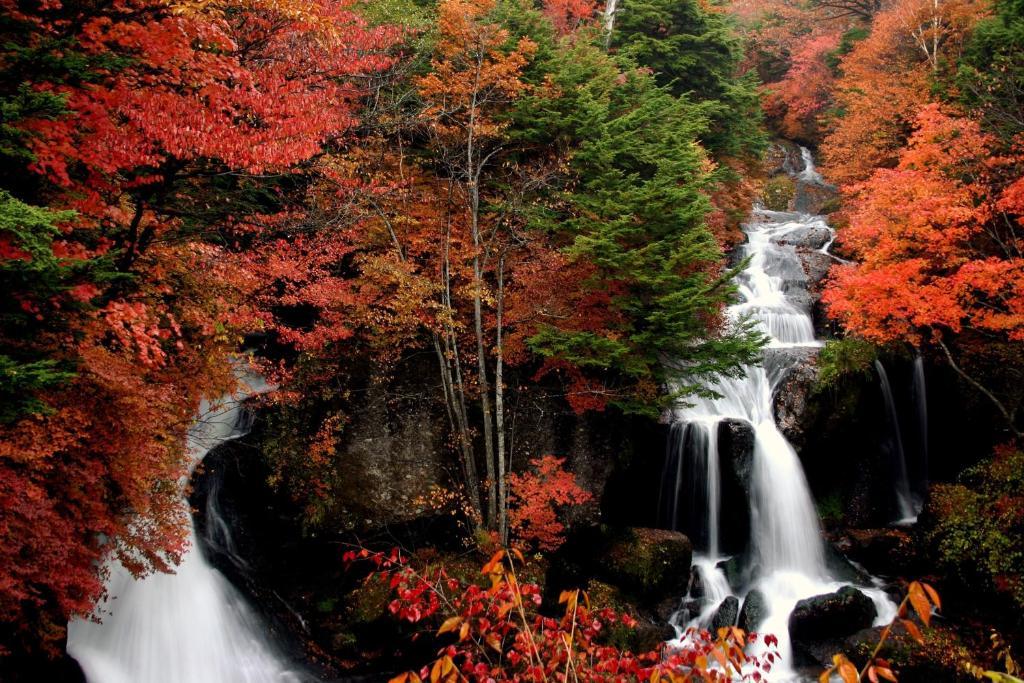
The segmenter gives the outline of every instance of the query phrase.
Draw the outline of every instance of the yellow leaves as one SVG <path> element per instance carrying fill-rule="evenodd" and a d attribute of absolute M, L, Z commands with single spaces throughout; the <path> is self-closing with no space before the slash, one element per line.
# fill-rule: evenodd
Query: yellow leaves
<path fill-rule="evenodd" d="M 575 611 L 577 606 L 579 594 L 579 590 L 568 590 L 560 593 L 558 604 L 566 604 L 566 614 L 569 614 Z"/>
<path fill-rule="evenodd" d="M 463 623 L 462 617 L 458 616 L 447 618 L 438 630 L 437 635 L 441 635 L 453 631 Z"/>
<path fill-rule="evenodd" d="M 860 674 L 854 664 L 844 654 L 837 654 L 833 656 L 833 666 L 822 673 L 819 677 L 819 683 L 828 683 L 832 675 L 836 674 L 840 676 L 844 683 L 858 683 L 861 679 Z"/>
<path fill-rule="evenodd" d="M 414 672 L 406 672 L 395 677 L 389 680 L 388 683 L 423 683 L 421 678 Z"/>
<path fill-rule="evenodd" d="M 445 655 L 434 662 L 430 672 L 430 683 L 438 683 L 442 681 L 448 682 L 456 680 L 458 673 L 453 661 L 450 656 Z"/>
<path fill-rule="evenodd" d="M 918 616 L 926 626 L 930 626 L 931 612 L 932 604 L 921 583 L 917 582 L 912 582 L 909 587 L 908 598 Z"/>
<path fill-rule="evenodd" d="M 491 648 L 497 652 L 502 653 L 502 647 L 500 638 L 494 633 L 488 633 L 484 639 L 486 645 Z"/>

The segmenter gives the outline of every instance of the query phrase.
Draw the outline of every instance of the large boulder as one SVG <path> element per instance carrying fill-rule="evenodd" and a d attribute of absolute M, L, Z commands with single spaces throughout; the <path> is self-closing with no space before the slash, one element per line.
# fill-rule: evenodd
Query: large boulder
<path fill-rule="evenodd" d="M 753 426 L 748 421 L 730 418 L 720 421 L 718 431 L 718 444 L 721 479 L 721 502 L 719 523 L 720 539 L 720 548 L 723 552 L 736 553 L 743 551 L 748 546 L 750 517 L 751 479 L 755 438 Z"/>
<path fill-rule="evenodd" d="M 763 592 L 757 589 L 752 589 L 745 598 L 739 613 L 737 625 L 741 629 L 747 632 L 755 632 L 767 616 L 768 609 L 767 600 Z"/>
<path fill-rule="evenodd" d="M 802 250 L 819 250 L 833 239 L 833 233 L 829 228 L 820 224 L 809 224 L 788 231 L 772 239 L 773 242 L 782 245 L 790 245 Z"/>
<path fill-rule="evenodd" d="M 853 586 L 846 586 L 833 593 L 815 596 L 799 601 L 789 617 L 789 629 L 791 640 L 797 642 L 818 641 L 847 636 L 865 628 L 869 628 L 877 615 L 877 611 L 871 599 Z"/>
<path fill-rule="evenodd" d="M 634 528 L 626 530 L 610 542 L 600 573 L 611 582 L 646 601 L 656 602 L 668 596 L 682 596 L 686 591 L 692 560 L 692 547 L 688 538 L 680 532 L 659 529 Z"/>

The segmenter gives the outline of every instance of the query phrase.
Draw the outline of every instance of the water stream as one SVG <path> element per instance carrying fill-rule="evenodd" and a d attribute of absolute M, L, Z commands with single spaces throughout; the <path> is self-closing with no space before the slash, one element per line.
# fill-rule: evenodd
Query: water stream
<path fill-rule="evenodd" d="M 799 458 L 778 427 L 773 416 L 773 395 L 787 369 L 823 344 L 816 337 L 806 301 L 807 279 L 794 243 L 813 231 L 828 231 L 828 244 L 834 234 L 823 217 L 802 212 L 779 212 L 756 207 L 745 231 L 748 241 L 740 248 L 750 264 L 738 277 L 741 300 L 726 311 L 731 320 L 751 319 L 770 338 L 764 363 L 747 367 L 740 378 L 722 378 L 715 387 L 720 398 L 691 400 L 689 405 L 676 409 L 672 416 L 675 431 L 698 429 L 706 437 L 689 440 L 673 461 L 677 466 L 665 475 L 673 480 L 663 482 L 662 501 L 674 502 L 673 514 L 680 514 L 677 495 L 686 495 L 686 482 L 707 479 L 704 491 L 720 491 L 719 453 L 713 437 L 724 418 L 746 420 L 754 430 L 754 449 L 750 480 L 750 551 L 746 567 L 752 579 L 737 593 L 727 586 L 719 555 L 718 520 L 721 502 L 717 496 L 706 495 L 706 520 L 696 545 L 701 551 L 694 561 L 706 594 L 699 616 L 677 626 L 681 637 L 686 626 L 706 627 L 718 604 L 730 594 L 741 599 L 754 588 L 766 596 L 767 616 L 757 630 L 777 636 L 782 660 L 770 673 L 773 680 L 798 679 L 792 669 L 787 617 L 800 599 L 832 592 L 845 584 L 832 578 L 827 567 L 817 512 Z M 860 587 L 876 603 L 878 624 L 889 622 L 895 607 L 879 587 Z M 793 173 L 795 181 L 804 185 L 822 184 L 809 151 L 802 148 L 803 170 Z M 703 455 L 699 445 L 706 444 Z"/>
<path fill-rule="evenodd" d="M 197 545 L 194 525 L 189 528 L 190 547 L 174 574 L 156 573 L 137 580 L 119 562 L 111 562 L 106 586 L 108 599 L 97 607 L 96 615 L 101 621 L 77 619 L 69 623 L 67 649 L 81 666 L 89 683 L 295 683 L 306 677 L 281 658 L 266 637 L 263 623 L 239 592 L 207 560 Z M 242 405 L 244 399 L 267 388 L 263 381 L 247 376 L 244 389 L 215 401 L 203 401 L 196 421 L 187 434 L 187 446 L 193 469 L 211 450 L 224 442 L 243 436 L 249 429 L 248 415 Z M 206 509 L 213 523 L 226 528 L 214 503 Z M 183 484 L 182 505 L 188 507 Z"/>

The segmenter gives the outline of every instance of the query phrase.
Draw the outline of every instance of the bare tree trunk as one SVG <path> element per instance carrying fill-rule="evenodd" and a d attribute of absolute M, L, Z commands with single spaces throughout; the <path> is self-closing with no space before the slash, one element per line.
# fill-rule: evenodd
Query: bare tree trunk
<path fill-rule="evenodd" d="M 615 15 L 617 11 L 617 0 L 607 0 L 606 3 L 603 17 L 604 23 L 604 31 L 605 35 L 604 40 L 606 52 L 610 47 L 614 26 Z"/>
<path fill-rule="evenodd" d="M 504 545 L 508 542 L 506 472 L 503 372 L 503 326 L 504 270 L 504 255 L 499 257 L 496 315 L 496 359 L 495 382 L 495 412 L 497 439 L 497 487 L 498 527 L 499 537 Z"/>
<path fill-rule="evenodd" d="M 1017 428 L 1014 416 L 1004 404 L 990 391 L 979 382 L 968 374 L 955 362 L 951 353 L 945 343 L 940 339 L 938 343 L 944 353 L 949 364 L 953 370 L 972 386 L 988 398 L 995 406 L 1003 416 L 1009 429 L 1018 441 L 1024 434 Z"/>
<path fill-rule="evenodd" d="M 471 234 L 474 248 L 473 265 L 474 285 L 473 289 L 474 325 L 477 347 L 478 371 L 479 375 L 478 379 L 482 417 L 487 483 L 487 526 L 494 530 L 497 520 L 497 502 L 492 417 L 490 401 L 490 389 L 487 370 L 487 359 L 484 341 L 482 311 L 482 295 L 483 281 L 481 264 L 480 205 L 479 183 L 482 169 L 477 164 L 475 142 L 476 102 L 475 91 L 471 102 L 469 122 L 467 128 L 466 171 L 470 203 Z M 478 58 L 477 73 L 477 81 L 482 67 L 482 55 Z"/>

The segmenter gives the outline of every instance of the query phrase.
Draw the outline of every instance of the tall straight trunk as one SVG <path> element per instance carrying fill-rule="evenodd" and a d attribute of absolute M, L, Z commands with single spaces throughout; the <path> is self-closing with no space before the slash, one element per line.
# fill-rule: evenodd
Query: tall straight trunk
<path fill-rule="evenodd" d="M 497 520 L 497 500 L 492 418 L 486 354 L 484 341 L 482 311 L 482 297 L 483 277 L 481 265 L 481 241 L 479 220 L 480 202 L 479 183 L 482 169 L 477 165 L 475 142 L 476 102 L 475 90 L 471 102 L 467 129 L 466 174 L 469 189 L 471 232 L 474 248 L 473 263 L 474 285 L 473 289 L 474 327 L 477 348 L 479 393 L 482 416 L 486 474 L 487 478 L 487 526 L 494 530 Z M 483 56 L 479 55 L 476 79 L 478 83 Z"/>
<path fill-rule="evenodd" d="M 445 323 L 442 341 L 435 336 L 435 349 L 442 367 L 442 379 L 446 389 L 446 401 L 455 423 L 463 472 L 465 479 L 466 495 L 471 506 L 479 521 L 483 520 L 484 511 L 481 502 L 479 490 L 479 481 L 472 438 L 466 405 L 466 395 L 456 334 L 450 320 Z M 451 228 L 450 221 L 446 221 L 442 267 L 442 302 L 448 312 L 453 310 L 451 297 L 450 254 Z M 449 185 L 449 204 L 451 200 L 451 185 Z"/>
<path fill-rule="evenodd" d="M 603 16 L 604 26 L 604 41 L 606 50 L 610 49 L 614 27 L 615 15 L 617 11 L 617 0 L 607 0 Z"/>
<path fill-rule="evenodd" d="M 507 496 L 506 487 L 506 468 L 503 373 L 503 307 L 504 285 L 504 254 L 499 259 L 496 316 L 496 358 L 495 381 L 495 412 L 497 439 L 497 490 L 498 528 L 499 536 L 503 544 L 508 542 Z"/>

